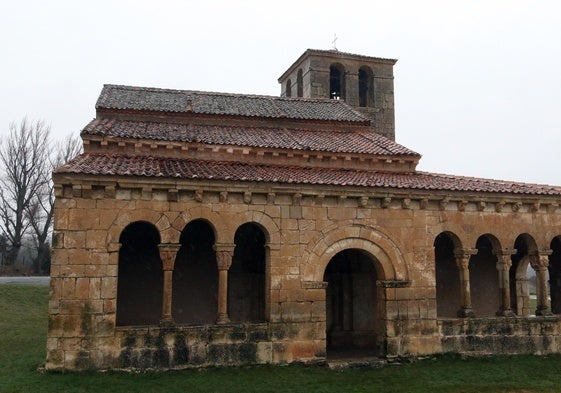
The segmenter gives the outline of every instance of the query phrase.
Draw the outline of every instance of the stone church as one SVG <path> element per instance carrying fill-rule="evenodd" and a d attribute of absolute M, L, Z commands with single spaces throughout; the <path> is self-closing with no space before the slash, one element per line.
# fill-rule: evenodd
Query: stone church
<path fill-rule="evenodd" d="M 46 367 L 50 370 L 113 369 L 174 369 L 200 366 L 329 361 L 338 358 L 394 358 L 446 353 L 480 354 L 561 353 L 561 187 L 472 178 L 416 171 L 421 155 L 395 142 L 393 60 L 345 53 L 334 50 L 308 50 L 280 76 L 281 97 L 110 85 L 104 85 L 96 105 L 96 116 L 81 132 L 85 152 L 54 171 L 56 198 Z"/>

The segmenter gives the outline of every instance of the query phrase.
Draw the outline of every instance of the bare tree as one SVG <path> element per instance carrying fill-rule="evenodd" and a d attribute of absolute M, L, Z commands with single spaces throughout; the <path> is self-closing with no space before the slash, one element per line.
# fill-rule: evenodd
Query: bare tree
<path fill-rule="evenodd" d="M 36 249 L 36 257 L 34 261 L 34 266 L 35 270 L 43 273 L 48 272 L 50 265 L 50 244 L 49 240 L 53 223 L 54 203 L 54 186 L 51 179 L 51 174 L 53 170 L 77 155 L 81 152 L 81 141 L 79 137 L 75 136 L 68 136 L 63 140 L 58 142 L 53 150 L 46 173 L 48 181 L 43 183 L 30 203 L 27 208 L 27 217 L 32 230 L 34 246 Z"/>
<path fill-rule="evenodd" d="M 42 194 L 45 186 L 49 181 L 49 173 L 50 129 L 43 121 L 29 122 L 25 117 L 19 124 L 11 123 L 8 136 L 0 139 L 0 223 L 2 231 L 7 240 L 9 246 L 5 258 L 6 265 L 14 265 L 22 245 L 22 242 L 30 227 L 28 208 L 38 196 Z"/>

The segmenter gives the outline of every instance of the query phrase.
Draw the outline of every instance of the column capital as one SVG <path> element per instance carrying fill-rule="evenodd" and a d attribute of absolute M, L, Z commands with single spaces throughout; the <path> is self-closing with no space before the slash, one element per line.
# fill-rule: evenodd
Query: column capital
<path fill-rule="evenodd" d="M 517 253 L 517 249 L 509 248 L 503 248 L 505 249 L 493 250 L 492 252 L 495 256 L 499 257 L 504 256 L 508 257 L 509 256 L 515 255 Z"/>
<path fill-rule="evenodd" d="M 454 249 L 454 256 L 457 258 L 468 257 L 468 258 L 478 253 L 478 249 L 474 248 L 456 248 L 458 249 Z"/>
<path fill-rule="evenodd" d="M 454 252 L 454 258 L 455 256 L 457 266 L 461 269 L 468 269 L 469 265 L 469 261 L 470 257 L 477 254 L 478 250 L 476 249 L 471 249 L 465 248 L 463 249 L 455 249 Z"/>
<path fill-rule="evenodd" d="M 228 270 L 232 263 L 232 259 L 235 246 L 234 244 L 218 244 L 218 243 L 214 245 L 214 249 L 216 254 L 216 259 L 218 270 Z"/>
<path fill-rule="evenodd" d="M 507 269 L 511 267 L 512 263 L 511 256 L 516 254 L 518 250 L 514 249 L 510 249 L 506 248 L 508 249 L 503 249 L 495 250 L 494 249 L 492 253 L 497 257 L 497 269 L 501 270 L 502 269 Z"/>
<path fill-rule="evenodd" d="M 160 256 L 162 260 L 163 264 L 163 270 L 173 270 L 174 266 L 175 259 L 180 248 L 182 244 L 172 243 L 162 243 L 158 245 Z"/>
<path fill-rule="evenodd" d="M 546 270 L 549 265 L 549 256 L 554 252 L 549 249 L 541 249 L 539 250 L 533 251 L 528 254 L 530 264 L 534 270 Z"/>
<path fill-rule="evenodd" d="M 235 244 L 233 243 L 215 243 L 213 247 L 215 251 L 229 251 L 233 253 L 235 246 Z"/>

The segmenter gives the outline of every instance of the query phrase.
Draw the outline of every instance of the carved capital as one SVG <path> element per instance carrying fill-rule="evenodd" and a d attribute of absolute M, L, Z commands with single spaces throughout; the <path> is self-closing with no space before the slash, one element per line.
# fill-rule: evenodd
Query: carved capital
<path fill-rule="evenodd" d="M 529 258 L 530 264 L 534 270 L 538 271 L 547 269 L 549 265 L 549 257 L 553 251 L 547 249 L 543 249 L 529 254 Z"/>
<path fill-rule="evenodd" d="M 516 254 L 517 250 L 515 249 L 502 249 L 500 250 L 494 250 L 493 253 L 497 258 L 497 269 L 501 270 L 508 270 L 512 265 L 512 263 L 511 256 Z"/>
<path fill-rule="evenodd" d="M 181 246 L 180 244 L 168 243 L 163 243 L 158 245 L 160 256 L 162 260 L 163 266 L 163 270 L 167 271 L 169 270 L 173 270 L 176 257 L 179 250 Z"/>
<path fill-rule="evenodd" d="M 458 268 L 463 269 L 468 269 L 469 267 L 469 260 L 472 255 L 476 255 L 478 251 L 477 249 L 469 249 L 465 248 L 467 249 L 458 249 L 454 250 L 454 254 Z"/>
<path fill-rule="evenodd" d="M 216 255 L 216 259 L 218 270 L 227 270 L 231 267 L 232 261 L 233 253 L 235 245 L 231 244 L 216 244 L 214 247 Z"/>

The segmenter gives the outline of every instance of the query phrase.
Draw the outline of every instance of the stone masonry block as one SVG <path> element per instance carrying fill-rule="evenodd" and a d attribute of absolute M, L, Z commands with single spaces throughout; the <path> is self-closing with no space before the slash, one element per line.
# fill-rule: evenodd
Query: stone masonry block
<path fill-rule="evenodd" d="M 101 298 L 104 299 L 114 299 L 116 298 L 117 290 L 117 279 L 114 277 L 103 277 L 101 283 Z"/>
<path fill-rule="evenodd" d="M 76 280 L 75 289 L 75 293 L 74 298 L 79 299 L 89 299 L 90 291 L 90 279 L 88 278 L 77 278 Z"/>
<path fill-rule="evenodd" d="M 85 244 L 86 248 L 91 249 L 106 249 L 107 230 L 90 230 L 86 232 L 86 239 Z"/>

